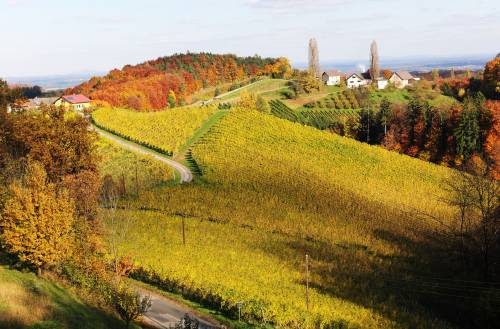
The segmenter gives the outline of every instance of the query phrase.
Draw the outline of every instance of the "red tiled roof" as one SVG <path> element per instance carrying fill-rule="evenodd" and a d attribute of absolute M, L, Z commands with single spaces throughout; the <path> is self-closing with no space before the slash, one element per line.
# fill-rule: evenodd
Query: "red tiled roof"
<path fill-rule="evenodd" d="M 71 95 L 66 95 L 61 97 L 67 102 L 73 104 L 86 103 L 90 103 L 91 101 L 91 100 L 83 95 L 79 94 L 75 94 Z"/>

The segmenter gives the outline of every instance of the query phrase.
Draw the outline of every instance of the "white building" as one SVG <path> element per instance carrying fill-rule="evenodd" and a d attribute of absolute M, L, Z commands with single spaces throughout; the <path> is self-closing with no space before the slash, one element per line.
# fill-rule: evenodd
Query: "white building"
<path fill-rule="evenodd" d="M 419 80 L 419 78 L 416 78 L 411 75 L 408 71 L 398 71 L 393 73 L 389 80 L 393 85 L 400 89 L 404 88 L 413 82 Z"/>
<path fill-rule="evenodd" d="M 323 83 L 330 86 L 335 85 L 339 85 L 341 81 L 341 79 L 345 77 L 345 74 L 339 71 L 324 71 L 322 75 L 322 79 Z"/>
<path fill-rule="evenodd" d="M 363 78 L 364 77 L 360 74 L 354 73 L 350 75 L 349 76 L 346 80 L 346 84 L 348 88 L 357 88 L 361 86 L 367 85 L 371 83 L 371 80 Z"/>

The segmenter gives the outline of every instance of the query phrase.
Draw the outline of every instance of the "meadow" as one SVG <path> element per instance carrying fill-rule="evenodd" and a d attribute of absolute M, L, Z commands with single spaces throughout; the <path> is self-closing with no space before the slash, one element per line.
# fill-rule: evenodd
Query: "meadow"
<path fill-rule="evenodd" d="M 138 270 L 135 275 L 169 290 L 178 292 L 236 316 L 238 301 L 244 301 L 243 319 L 255 323 L 271 323 L 278 327 L 367 328 L 449 328 L 438 316 L 422 306 L 423 301 L 428 302 L 435 290 L 426 295 L 418 285 L 417 278 L 435 277 L 436 257 L 440 250 L 435 239 L 455 214 L 442 200 L 448 193 L 440 186 L 451 176 L 451 170 L 322 131 L 253 111 L 232 110 L 193 146 L 192 153 L 204 175 L 195 183 L 183 186 L 158 188 L 141 194 L 130 209 L 120 211 L 121 218 L 133 224 L 127 240 L 121 243 L 121 253 L 134 257 Z M 305 301 L 304 257 L 307 253 L 311 258 L 311 303 L 308 311 Z M 187 244 L 182 245 L 181 220 L 186 222 Z"/>
<path fill-rule="evenodd" d="M 96 125 L 103 129 L 116 134 L 126 139 L 143 145 L 161 153 L 172 155 L 176 154 L 186 141 L 217 109 L 214 107 L 201 107 L 199 108 L 184 108 L 174 109 L 158 112 L 141 113 L 131 110 L 121 109 L 101 108 L 93 112 L 92 117 Z"/>

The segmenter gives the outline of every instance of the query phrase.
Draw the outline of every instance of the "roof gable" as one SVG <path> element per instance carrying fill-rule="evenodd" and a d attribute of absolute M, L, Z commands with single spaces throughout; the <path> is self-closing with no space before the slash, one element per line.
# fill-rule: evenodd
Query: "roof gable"
<path fill-rule="evenodd" d="M 398 76 L 403 80 L 410 80 L 415 78 L 407 71 L 398 71 L 393 74 L 396 74 Z"/>
<path fill-rule="evenodd" d="M 353 77 L 356 77 L 361 80 L 365 80 L 364 79 L 360 74 L 356 73 L 353 73 L 349 75 L 347 79 L 349 79 Z"/>

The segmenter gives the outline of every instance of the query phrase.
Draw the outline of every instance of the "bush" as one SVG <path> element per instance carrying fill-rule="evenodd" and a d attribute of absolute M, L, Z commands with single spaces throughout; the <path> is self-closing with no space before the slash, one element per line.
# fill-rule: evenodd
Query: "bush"
<path fill-rule="evenodd" d="M 150 296 L 142 296 L 138 293 L 122 285 L 120 285 L 111 291 L 110 301 L 112 305 L 125 323 L 127 328 L 129 328 L 131 323 L 139 318 L 143 315 L 150 309 L 152 304 Z"/>
<path fill-rule="evenodd" d="M 309 102 L 305 104 L 304 105 L 305 108 L 314 108 L 316 105 L 316 103 L 312 101 L 313 102 Z"/>
<path fill-rule="evenodd" d="M 296 97 L 296 95 L 294 91 L 290 90 L 283 90 L 285 91 L 281 91 L 281 95 L 288 99 L 292 99 Z"/>

